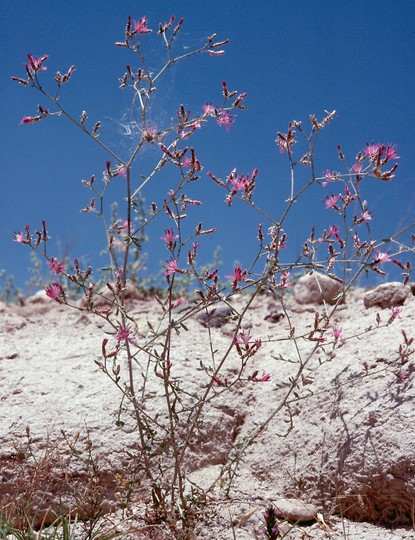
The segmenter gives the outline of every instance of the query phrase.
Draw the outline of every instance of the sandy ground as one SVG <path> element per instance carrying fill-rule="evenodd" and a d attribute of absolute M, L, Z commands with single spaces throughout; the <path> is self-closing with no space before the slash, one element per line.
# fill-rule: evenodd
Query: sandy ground
<path fill-rule="evenodd" d="M 294 498 L 305 504 L 314 504 L 321 518 L 303 526 L 282 525 L 289 539 L 315 539 L 338 538 L 361 540 L 397 540 L 415 538 L 415 531 L 410 523 L 390 523 L 391 527 L 347 519 L 331 487 L 317 493 L 313 467 L 321 458 L 322 429 L 328 446 L 338 430 L 337 417 L 348 418 L 356 430 L 365 423 L 360 408 L 364 396 L 377 391 L 385 395 L 382 385 L 406 397 L 393 406 L 394 413 L 401 408 L 402 440 L 394 440 L 395 445 L 415 444 L 415 438 L 408 442 L 408 414 L 402 409 L 409 404 L 412 410 L 415 396 L 411 358 L 406 365 L 384 365 L 378 359 L 394 355 L 402 341 L 402 328 L 411 336 L 415 319 L 415 300 L 410 297 L 402 308 L 399 319 L 384 329 L 364 332 L 369 326 L 376 327 L 376 315 L 380 313 L 382 324 L 390 318 L 389 310 L 365 309 L 362 300 L 363 290 L 355 290 L 335 316 L 336 323 L 342 330 L 342 343 L 329 342 L 320 355 L 307 366 L 297 398 L 275 415 L 266 429 L 247 450 L 227 500 L 220 488 L 213 492 L 209 514 L 194 530 L 194 539 L 245 540 L 261 537 L 262 515 L 268 504 L 282 498 Z M 101 343 L 108 329 L 103 322 L 90 314 L 69 309 L 44 298 L 38 304 L 28 301 L 25 306 L 0 306 L 0 455 L 3 486 L 13 483 L 13 469 L 19 449 L 24 448 L 27 426 L 30 430 L 34 452 L 40 452 L 62 436 L 62 429 L 72 441 L 77 432 L 88 433 L 96 453 L 104 456 L 121 468 L 126 459 L 125 451 L 134 452 L 137 433 L 125 433 L 114 425 L 120 417 L 120 392 L 99 369 L 94 360 L 100 361 Z M 262 340 L 262 346 L 251 360 L 253 366 L 247 372 L 270 373 L 269 382 L 248 382 L 219 397 L 207 412 L 207 420 L 198 440 L 193 446 L 187 467 L 189 478 L 202 486 L 208 486 L 218 477 L 234 446 L 274 412 L 288 381 L 298 368 L 293 342 L 286 339 L 290 330 L 288 318 L 273 316 L 282 310 L 265 296 L 255 300 L 245 319 L 245 331 Z M 172 339 L 172 368 L 175 376 L 188 384 L 188 388 L 197 391 L 205 382 L 206 373 L 200 370 L 200 365 L 212 362 L 212 342 L 217 360 L 229 344 L 235 328 L 234 320 L 209 331 L 197 319 L 186 321 L 187 331 L 182 331 Z M 297 335 L 313 330 L 316 310 L 324 315 L 324 306 L 300 306 L 291 298 L 286 304 Z M 145 340 L 149 320 L 156 324 L 161 312 L 160 306 L 152 299 L 134 302 L 131 308 L 137 322 L 137 340 Z M 117 528 L 126 530 L 139 527 L 126 538 L 165 538 L 155 526 L 152 530 L 143 528 L 143 512 L 139 501 L 132 500 L 131 507 L 134 515 Z M 371 399 L 372 410 L 362 406 L 366 418 L 378 417 L 379 438 L 388 430 L 382 415 L 391 415 L 387 405 Z M 336 410 L 333 387 L 347 371 L 349 375 L 338 386 L 345 389 L 342 410 Z M 234 353 L 222 377 L 231 379 L 239 360 Z M 311 342 L 299 340 L 300 354 L 305 358 L 312 348 Z M 244 299 L 239 297 L 231 304 L 239 311 L 243 309 Z M 127 515 L 119 511 L 110 517 L 115 524 Z M 383 371 L 374 369 L 372 377 L 371 366 L 376 362 Z M 351 474 L 345 467 L 344 476 Z M 128 417 L 121 417 L 128 425 Z"/>

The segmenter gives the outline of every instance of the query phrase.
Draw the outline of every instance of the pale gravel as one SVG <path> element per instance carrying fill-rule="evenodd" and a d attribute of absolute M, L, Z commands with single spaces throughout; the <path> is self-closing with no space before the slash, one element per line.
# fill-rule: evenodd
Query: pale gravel
<path fill-rule="evenodd" d="M 121 456 L 125 448 L 134 448 L 134 436 L 120 433 L 114 426 L 120 399 L 119 392 L 99 370 L 94 360 L 100 360 L 101 343 L 107 328 L 93 316 L 68 309 L 44 299 L 40 303 L 17 307 L 0 304 L 0 455 L 8 455 L 14 452 L 14 443 L 23 437 L 27 425 L 39 445 L 46 439 L 57 437 L 62 429 L 71 434 L 88 427 L 95 446 L 105 453 Z M 276 323 L 263 320 L 273 307 L 265 296 L 255 301 L 246 319 L 253 336 L 264 339 L 264 345 L 253 361 L 254 369 L 273 373 L 272 382 L 249 386 L 248 390 L 233 395 L 216 409 L 209 412 L 208 438 L 203 440 L 192 456 L 192 478 L 206 485 L 214 480 L 220 468 L 217 462 L 218 454 L 229 451 L 227 436 L 236 414 L 240 414 L 244 421 L 243 432 L 252 428 L 257 421 L 267 417 L 267 405 L 274 397 L 275 385 L 296 370 L 290 363 L 277 372 L 276 359 L 280 355 L 292 357 L 294 352 L 290 343 L 273 341 L 276 335 L 287 335 L 288 323 L 286 319 Z M 268 456 L 275 426 L 271 424 L 267 435 L 259 438 L 247 454 L 230 500 L 222 500 L 218 494 L 213 515 L 195 529 L 195 538 L 202 540 L 250 540 L 259 537 L 263 512 L 267 503 L 283 495 L 281 482 L 287 479 L 288 469 L 280 474 L 251 474 L 259 460 Z M 409 540 L 415 538 L 415 531 L 410 525 L 393 530 L 367 523 L 356 523 L 334 515 L 324 514 L 327 529 L 320 523 L 304 527 L 292 527 L 284 538 L 291 539 Z M 173 341 L 172 356 L 176 375 L 189 383 L 189 387 L 197 387 L 198 365 L 208 357 L 209 344 L 206 331 L 197 321 L 188 321 L 189 333 L 183 332 Z M 401 330 L 405 328 L 410 333 L 415 325 L 415 302 L 412 297 L 403 308 L 401 318 L 390 327 L 391 331 L 368 334 L 363 341 L 351 340 L 343 348 L 351 356 L 364 348 L 364 355 L 369 363 L 383 350 L 396 350 Z M 364 309 L 362 298 L 363 291 L 355 290 L 345 306 L 341 306 L 336 318 L 346 337 L 358 333 L 375 321 L 377 309 Z M 133 309 L 140 333 L 146 332 L 148 318 L 155 323 L 160 313 L 159 305 L 153 299 L 134 303 Z M 322 312 L 322 307 L 297 305 L 289 300 L 292 318 L 298 332 L 311 329 L 316 309 Z M 227 347 L 233 328 L 232 321 L 221 328 L 212 330 L 216 349 L 220 352 Z M 332 363 L 322 370 L 315 366 L 309 374 L 312 379 L 332 378 L 336 366 Z M 296 423 L 295 430 L 304 433 L 304 445 L 313 434 L 309 426 Z M 252 517 L 242 526 L 239 522 L 240 516 L 254 510 Z M 304 341 L 302 354 L 306 354 L 311 345 Z M 300 414 L 294 422 L 305 421 Z M 233 304 L 238 308 L 243 298 Z M 384 321 L 387 317 L 387 312 L 381 312 Z M 227 369 L 232 373 L 232 362 Z"/>

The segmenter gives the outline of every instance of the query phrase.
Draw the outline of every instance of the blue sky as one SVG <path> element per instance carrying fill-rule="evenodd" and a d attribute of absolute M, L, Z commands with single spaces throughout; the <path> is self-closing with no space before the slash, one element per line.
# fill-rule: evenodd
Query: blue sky
<path fill-rule="evenodd" d="M 131 110 L 131 94 L 117 88 L 127 63 L 138 66 L 132 54 L 113 45 L 122 38 L 128 14 L 138 21 L 145 14 L 154 30 L 173 15 L 186 19 L 176 50 L 180 52 L 202 45 L 206 37 L 216 32 L 219 39 L 231 39 L 224 56 L 216 58 L 205 55 L 183 61 L 168 72 L 150 116 L 156 126 L 166 126 L 180 104 L 197 113 L 205 102 L 221 103 L 221 82 L 227 81 L 229 88 L 248 93 L 246 111 L 238 111 L 235 124 L 228 132 L 212 123 L 191 139 L 205 170 L 224 178 L 235 166 L 240 174 L 259 168 L 256 192 L 257 203 L 278 218 L 290 191 L 288 159 L 279 153 L 275 143 L 276 131 L 285 132 L 290 119 L 302 120 L 305 127 L 312 112 L 321 118 L 326 110 L 337 110 L 337 118 L 322 132 L 317 149 L 316 172 L 321 175 L 326 169 L 342 171 L 335 146 L 340 145 L 350 164 L 366 142 L 397 144 L 400 166 L 392 182 L 384 184 L 369 178 L 362 189 L 374 217 L 372 224 L 376 237 L 394 233 L 413 220 L 415 201 L 414 176 L 415 148 L 413 130 L 415 123 L 415 3 L 410 1 L 278 1 L 184 1 L 74 0 L 70 2 L 3 0 L 0 9 L 4 49 L 0 61 L 3 141 L 0 147 L 2 195 L 0 222 L 0 268 L 13 275 L 21 288 L 29 278 L 29 249 L 12 242 L 13 232 L 22 230 L 26 222 L 36 229 L 45 218 L 51 238 L 49 254 L 59 258 L 66 254 L 87 260 L 97 267 L 107 264 L 105 258 L 98 255 L 105 241 L 101 223 L 92 215 L 81 215 L 79 210 L 88 204 L 91 195 L 82 185 L 80 180 L 102 175 L 107 155 L 64 119 L 53 117 L 33 125 L 18 125 L 23 116 L 36 114 L 36 105 L 50 106 L 38 93 L 10 81 L 10 75 L 23 76 L 27 53 L 49 55 L 47 71 L 41 74 L 47 88 L 53 89 L 52 78 L 57 69 L 63 73 L 74 63 L 76 70 L 60 101 L 77 117 L 85 109 L 91 122 L 102 120 L 102 140 L 125 156 L 133 144 L 123 131 Z M 223 275 L 231 273 L 236 259 L 247 267 L 256 250 L 256 226 L 260 218 L 237 201 L 229 209 L 224 202 L 224 193 L 203 174 L 199 184 L 189 187 L 188 194 L 203 201 L 204 206 L 189 213 L 189 219 L 219 229 L 217 235 L 204 238 L 201 244 L 202 260 L 211 261 L 216 246 L 222 246 Z M 287 225 L 287 261 L 295 258 L 314 223 L 319 231 L 337 221 L 324 210 L 323 198 L 330 193 L 317 185 L 306 201 L 299 203 Z M 168 255 L 161 238 L 166 221 L 150 230 L 150 240 L 143 250 L 148 253 L 148 272 L 157 272 Z M 174 181 L 168 175 L 143 189 L 146 204 L 161 202 Z M 165 59 L 156 32 L 145 37 L 151 65 L 156 69 Z M 159 156 L 155 150 L 147 149 L 134 169 L 137 177 L 148 172 Z M 307 179 L 307 170 L 298 173 L 299 185 Z M 115 186 L 114 198 L 122 193 Z"/>

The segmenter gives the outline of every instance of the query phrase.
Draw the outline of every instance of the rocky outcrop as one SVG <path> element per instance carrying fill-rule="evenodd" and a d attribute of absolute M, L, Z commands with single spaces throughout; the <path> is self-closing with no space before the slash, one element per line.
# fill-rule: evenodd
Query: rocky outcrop
<path fill-rule="evenodd" d="M 408 285 L 404 285 L 399 282 L 391 282 L 382 284 L 371 290 L 365 293 L 363 300 L 366 308 L 374 307 L 389 308 L 403 305 L 405 301 L 412 293 L 411 287 Z"/>

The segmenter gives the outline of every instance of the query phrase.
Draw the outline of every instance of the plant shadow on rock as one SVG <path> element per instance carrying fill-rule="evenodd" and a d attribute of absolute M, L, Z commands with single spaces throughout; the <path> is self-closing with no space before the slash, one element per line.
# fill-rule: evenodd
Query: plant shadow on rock
<path fill-rule="evenodd" d="M 307 493 L 327 511 L 355 521 L 364 521 L 392 527 L 412 524 L 415 492 L 415 455 L 412 444 L 413 436 L 408 428 L 411 424 L 410 400 L 403 401 L 401 395 L 403 391 L 395 374 L 382 372 L 365 385 L 361 392 L 340 386 L 341 375 L 333 381 L 332 399 L 320 403 L 321 414 L 330 414 L 330 423 L 321 427 L 314 443 L 302 457 L 300 452 L 297 482 L 285 486 L 288 495 L 303 496 Z M 351 403 L 353 399 L 360 405 L 352 407 Z"/>

